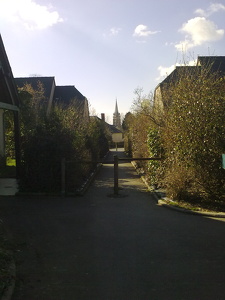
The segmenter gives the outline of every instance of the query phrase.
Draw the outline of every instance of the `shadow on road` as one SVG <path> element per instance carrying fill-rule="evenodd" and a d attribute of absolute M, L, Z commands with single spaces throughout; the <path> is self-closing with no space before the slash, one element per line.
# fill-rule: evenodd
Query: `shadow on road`
<path fill-rule="evenodd" d="M 196 216 L 181 214 L 177 212 L 158 207 L 131 165 L 123 162 L 119 167 L 119 197 L 111 197 L 113 193 L 113 165 L 105 164 L 85 195 L 81 197 L 62 198 L 56 197 L 43 198 L 35 197 L 0 197 L 0 216 L 11 233 L 15 247 L 15 255 L 17 271 L 16 286 L 12 300 L 62 300 L 67 299 L 92 300 L 167 300 L 182 299 L 186 300 L 201 299 L 207 300 L 216 299 L 224 299 L 225 239 L 225 224 Z M 114 154 L 124 155 L 122 151 L 111 151 L 107 159 L 112 159 Z"/>
<path fill-rule="evenodd" d="M 146 187 L 140 179 L 139 175 L 138 175 L 133 167 L 130 162 L 119 161 L 118 169 L 119 185 L 119 194 L 123 194 L 124 193 L 124 189 L 126 189 L 125 193 L 129 193 L 129 189 L 130 190 L 138 189 L 140 191 L 147 191 Z M 113 193 L 114 183 L 114 165 L 112 164 L 107 164 L 107 161 L 112 162 L 114 158 L 114 155 L 117 155 L 119 159 L 120 158 L 127 158 L 124 152 L 124 149 L 121 148 L 116 151 L 113 149 L 109 152 L 106 158 L 100 173 L 97 177 L 94 184 L 95 187 L 106 189 L 110 190 L 111 193 Z"/>

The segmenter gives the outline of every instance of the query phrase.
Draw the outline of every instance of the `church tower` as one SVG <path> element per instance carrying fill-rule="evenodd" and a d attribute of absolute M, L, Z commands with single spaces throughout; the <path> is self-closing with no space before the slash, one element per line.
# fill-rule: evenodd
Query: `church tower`
<path fill-rule="evenodd" d="M 121 119 L 120 114 L 118 110 L 117 99 L 116 100 L 115 111 L 113 115 L 113 124 L 116 128 L 121 129 Z"/>

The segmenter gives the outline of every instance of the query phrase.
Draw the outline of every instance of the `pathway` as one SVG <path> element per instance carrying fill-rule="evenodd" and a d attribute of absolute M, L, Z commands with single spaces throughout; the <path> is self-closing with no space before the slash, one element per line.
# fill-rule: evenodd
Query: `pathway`
<path fill-rule="evenodd" d="M 210 219 L 197 216 L 184 214 L 157 206 L 151 194 L 147 190 L 135 172 L 130 163 L 122 163 L 119 168 L 120 184 L 119 197 L 113 197 L 113 165 L 104 165 L 95 181 L 84 196 L 74 198 L 0 197 L 0 216 L 10 230 L 14 239 L 16 247 L 17 279 L 16 288 L 12 300 L 156 300 L 203 300 L 212 299 L 221 300 L 225 299 L 225 238 L 225 223 Z"/>

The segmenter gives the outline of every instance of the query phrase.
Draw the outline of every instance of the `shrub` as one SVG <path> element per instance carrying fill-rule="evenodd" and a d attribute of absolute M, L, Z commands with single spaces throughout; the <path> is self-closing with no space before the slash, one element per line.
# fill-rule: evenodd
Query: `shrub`
<path fill-rule="evenodd" d="M 148 152 L 149 157 L 161 157 L 162 155 L 162 148 L 160 138 L 160 131 L 154 128 L 149 128 L 148 134 L 147 138 Z M 161 161 L 155 160 L 150 160 L 148 163 L 148 178 L 151 185 L 158 186 L 160 181 L 160 171 Z"/>
<path fill-rule="evenodd" d="M 198 189 L 204 196 L 212 199 L 217 198 L 224 193 L 224 173 L 221 167 L 221 155 L 225 150 L 225 125 L 224 121 L 225 107 L 224 79 L 220 78 L 216 73 L 212 73 L 209 68 L 200 67 L 202 69 L 196 68 L 191 74 L 189 68 L 184 69 L 178 76 L 179 80 L 170 83 L 166 91 L 170 104 L 168 107 L 162 139 L 167 158 L 167 170 L 166 174 L 169 174 L 168 168 L 174 170 L 179 166 L 185 166 L 185 170 L 192 170 L 187 174 L 191 174 L 193 183 L 192 189 Z M 165 185 L 170 188 L 172 194 L 178 194 L 178 188 L 180 185 L 181 193 L 186 186 L 185 172 L 176 172 L 176 176 L 177 186 L 176 186 L 172 176 L 165 176 Z M 172 186 L 174 189 L 174 193 L 172 191 Z"/>
<path fill-rule="evenodd" d="M 40 85 L 39 92 L 35 91 L 29 86 L 25 86 L 22 90 L 21 98 L 22 98 L 21 112 L 22 152 L 22 169 L 20 181 L 20 191 L 43 192 L 59 192 L 61 187 L 61 159 L 64 158 L 71 163 L 66 164 L 68 188 L 75 188 L 83 182 L 93 168 L 93 164 L 82 163 L 82 161 L 96 161 L 106 151 L 106 147 L 104 137 L 104 132 L 100 126 L 91 122 L 86 122 L 76 109 L 72 101 L 66 106 L 62 106 L 55 104 L 48 116 L 46 116 L 45 101 L 43 94 L 43 90 Z M 28 113 L 35 117 L 33 122 L 31 122 Z M 34 103 L 37 99 L 38 103 Z"/>

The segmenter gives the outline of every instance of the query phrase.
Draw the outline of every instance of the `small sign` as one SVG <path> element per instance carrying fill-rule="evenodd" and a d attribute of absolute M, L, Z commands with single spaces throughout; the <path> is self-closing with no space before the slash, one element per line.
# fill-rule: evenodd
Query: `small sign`
<path fill-rule="evenodd" d="M 222 154 L 222 168 L 225 169 L 225 154 Z"/>

